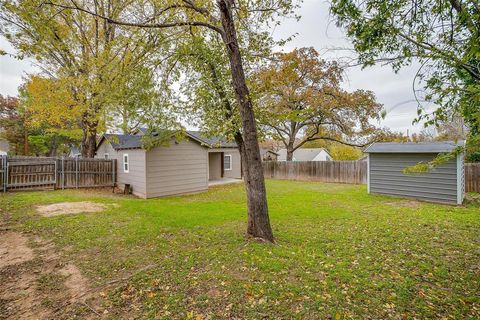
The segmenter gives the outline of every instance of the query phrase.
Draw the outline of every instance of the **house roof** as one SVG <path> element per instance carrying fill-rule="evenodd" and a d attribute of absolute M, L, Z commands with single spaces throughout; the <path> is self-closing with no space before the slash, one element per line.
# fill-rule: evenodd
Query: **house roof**
<path fill-rule="evenodd" d="M 197 140 L 210 147 L 211 148 L 237 148 L 237 146 L 236 142 L 229 142 L 225 139 L 222 137 L 216 136 L 212 137 L 208 137 L 203 134 L 199 131 L 187 131 L 187 135 Z"/>
<path fill-rule="evenodd" d="M 117 150 L 124 149 L 137 149 L 142 148 L 143 143 L 142 142 L 142 136 L 140 135 L 134 135 L 114 134 L 104 134 L 104 138 L 105 138 L 109 141 L 113 148 Z M 99 146 L 100 145 L 103 139 L 99 142 Z"/>
<path fill-rule="evenodd" d="M 143 147 L 142 136 L 136 134 L 132 135 L 116 134 L 104 134 L 101 140 L 99 141 L 98 146 L 102 143 L 105 137 L 110 143 L 115 150 L 130 149 L 139 149 Z M 187 136 L 200 143 L 200 144 L 209 148 L 237 148 L 237 144 L 234 142 L 228 142 L 224 139 L 220 137 L 215 137 L 209 138 L 205 136 L 198 131 L 186 131 Z M 139 130 L 143 133 L 145 133 L 146 129 L 141 127 Z"/>
<path fill-rule="evenodd" d="M 325 149 L 321 148 L 300 148 L 294 151 L 294 157 L 295 161 L 312 161 L 320 152 L 325 151 L 328 155 L 328 153 Z M 287 153 L 287 149 L 281 149 L 278 151 L 279 159 L 280 161 L 286 160 Z"/>
<path fill-rule="evenodd" d="M 456 142 L 452 141 L 432 142 L 414 142 L 398 143 L 394 142 L 380 143 L 374 143 L 365 149 L 364 153 L 434 153 L 449 152 L 459 146 L 464 146 L 464 140 Z"/>

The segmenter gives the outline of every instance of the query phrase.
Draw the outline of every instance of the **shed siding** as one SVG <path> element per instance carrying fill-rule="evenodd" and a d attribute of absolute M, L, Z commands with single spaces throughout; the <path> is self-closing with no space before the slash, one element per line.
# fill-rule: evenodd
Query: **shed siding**
<path fill-rule="evenodd" d="M 457 173 L 456 158 L 436 168 L 427 173 L 411 174 L 405 174 L 402 172 L 404 168 L 414 165 L 421 161 L 426 162 L 431 161 L 437 154 L 408 153 L 398 154 L 376 153 L 371 153 L 369 156 L 369 189 L 370 193 L 416 198 L 429 201 L 452 203 L 457 203 Z"/>
<path fill-rule="evenodd" d="M 226 155 L 231 155 L 232 157 L 232 170 L 225 170 L 224 173 L 224 177 L 229 178 L 234 178 L 238 179 L 242 178 L 241 169 L 241 158 L 239 150 L 236 148 L 214 148 L 209 150 L 209 152 L 223 152 L 225 156 Z"/>
<path fill-rule="evenodd" d="M 146 153 L 147 183 L 147 198 L 203 191 L 208 190 L 208 157 L 207 150 L 196 142 L 190 140 L 186 140 L 176 143 L 172 140 L 169 147 L 158 147 L 151 150 Z"/>
<path fill-rule="evenodd" d="M 104 154 L 108 153 L 110 159 L 117 159 L 117 183 L 120 188 L 124 188 L 125 184 L 130 184 L 133 190 L 133 194 L 146 199 L 146 189 L 145 150 L 141 149 L 134 149 L 120 150 L 116 151 L 108 142 L 104 141 L 97 149 L 96 158 L 104 158 Z M 125 173 L 123 169 L 123 154 L 129 154 L 129 172 Z"/>

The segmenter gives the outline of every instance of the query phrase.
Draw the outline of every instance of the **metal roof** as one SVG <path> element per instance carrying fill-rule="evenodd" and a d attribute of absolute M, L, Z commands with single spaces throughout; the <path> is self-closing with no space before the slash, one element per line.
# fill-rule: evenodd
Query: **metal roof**
<path fill-rule="evenodd" d="M 378 143 L 374 143 L 365 149 L 364 153 L 436 153 L 449 152 L 459 146 L 463 146 L 465 141 L 461 140 L 456 142 L 452 141 L 430 142 L 412 142 L 398 143 L 394 142 Z"/>

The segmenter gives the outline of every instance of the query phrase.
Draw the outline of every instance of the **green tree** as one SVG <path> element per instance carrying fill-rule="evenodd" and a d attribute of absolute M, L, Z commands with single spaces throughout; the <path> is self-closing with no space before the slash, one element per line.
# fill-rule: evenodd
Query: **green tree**
<path fill-rule="evenodd" d="M 362 152 L 360 148 L 350 146 L 342 144 L 336 143 L 329 148 L 329 152 L 333 159 L 336 160 L 357 160 L 362 157 Z"/>
<path fill-rule="evenodd" d="M 58 3 L 53 3 L 53 7 L 83 12 L 87 12 L 92 15 L 112 24 L 148 29 L 174 30 L 179 31 L 183 36 L 193 29 L 202 28 L 205 32 L 200 35 L 207 38 L 219 36 L 224 51 L 229 62 L 229 72 L 232 88 L 239 111 L 241 123 L 241 140 L 236 138 L 241 153 L 243 164 L 243 171 L 247 196 L 248 218 L 247 235 L 269 241 L 274 241 L 269 219 L 265 185 L 258 141 L 257 128 L 252 100 L 246 78 L 244 63 L 250 57 L 249 52 L 242 52 L 239 40 L 242 28 L 246 26 L 264 30 L 277 22 L 278 16 L 292 13 L 293 5 L 291 0 L 269 1 L 241 1 L 235 2 L 227 0 L 205 1 L 185 0 L 181 1 L 173 0 L 159 3 L 139 2 L 133 6 L 129 6 L 132 12 L 127 22 L 124 17 L 112 18 L 89 9 L 88 2 L 78 4 L 74 2 L 66 4 Z"/>
<path fill-rule="evenodd" d="M 112 106 L 116 107 L 124 100 L 118 100 L 117 88 L 122 87 L 124 82 L 128 81 L 139 66 L 145 65 L 154 47 L 158 48 L 162 38 L 153 34 L 141 34 L 134 30 L 125 30 L 116 25 L 108 23 L 102 19 L 80 11 L 60 10 L 56 7 L 46 5 L 42 0 L 21 0 L 19 1 L 2 1 L 0 9 L 1 34 L 6 37 L 17 50 L 20 57 L 27 56 L 36 59 L 44 74 L 62 84 L 64 89 L 70 91 L 70 95 L 75 101 L 75 107 L 67 110 L 73 113 L 82 112 L 78 119 L 82 134 L 81 149 L 83 157 L 93 157 L 95 153 L 97 134 L 105 130 Z M 116 19 L 124 14 L 125 3 L 121 1 L 102 0 L 92 2 L 90 8 L 99 14 Z"/>
<path fill-rule="evenodd" d="M 477 1 L 449 0 L 419 1 L 404 1 L 400 0 L 386 1 L 333 0 L 331 10 L 339 25 L 345 28 L 348 36 L 352 39 L 354 48 L 359 55 L 359 60 L 365 67 L 378 62 L 389 63 L 396 70 L 415 61 L 420 62 L 417 78 L 421 80 L 427 92 L 425 98 L 436 103 L 439 107 L 430 115 L 419 105 L 419 119 L 427 119 L 427 125 L 438 124 L 452 116 L 462 115 L 470 128 L 470 136 L 474 137 L 480 135 L 480 22 L 480 7 Z"/>

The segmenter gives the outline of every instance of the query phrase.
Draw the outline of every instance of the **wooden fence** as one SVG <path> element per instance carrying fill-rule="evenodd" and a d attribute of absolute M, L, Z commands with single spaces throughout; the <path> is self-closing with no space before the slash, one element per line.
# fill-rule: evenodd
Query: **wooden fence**
<path fill-rule="evenodd" d="M 328 182 L 359 184 L 367 184 L 367 161 L 334 161 L 284 162 L 269 161 L 263 163 L 264 173 L 266 178 L 292 180 L 304 180 Z M 465 192 L 480 192 L 480 163 L 465 163 Z"/>
<path fill-rule="evenodd" d="M 340 183 L 363 184 L 367 184 L 367 162 L 363 161 L 324 161 L 286 162 L 268 161 L 263 163 L 265 177 L 275 179 L 300 180 L 306 180 L 328 182 Z"/>
<path fill-rule="evenodd" d="M 465 166 L 465 191 L 468 192 L 480 192 L 480 163 L 466 163 Z"/>
<path fill-rule="evenodd" d="M 114 186 L 116 181 L 116 160 L 71 158 L 29 157 L 1 157 L 0 166 L 0 175 L 1 191 L 14 190 L 37 189 L 55 189 Z"/>

